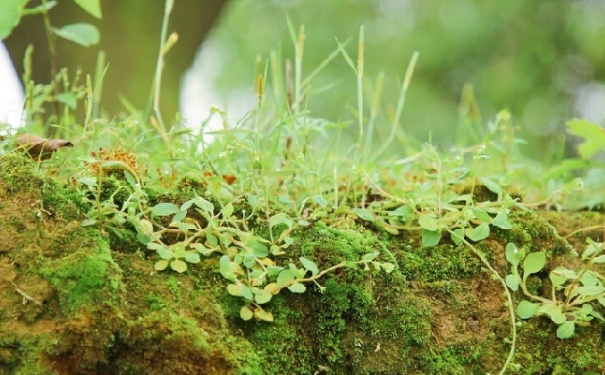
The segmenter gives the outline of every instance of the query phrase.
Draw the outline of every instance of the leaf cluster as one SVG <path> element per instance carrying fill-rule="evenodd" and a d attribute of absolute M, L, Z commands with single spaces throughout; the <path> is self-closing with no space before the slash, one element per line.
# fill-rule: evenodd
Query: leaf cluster
<path fill-rule="evenodd" d="M 527 277 L 542 271 L 546 264 L 546 252 L 533 252 L 526 254 L 525 250 L 517 248 L 513 243 L 509 243 L 506 248 L 506 259 L 511 265 L 511 274 L 506 276 L 506 284 L 513 291 L 521 290 L 530 300 L 522 300 L 517 307 L 517 313 L 521 319 L 529 319 L 534 316 L 545 315 L 558 325 L 557 337 L 563 339 L 573 336 L 576 326 L 587 326 L 592 319 L 605 320 L 601 314 L 596 310 L 594 304 L 601 308 L 605 307 L 605 287 L 603 283 L 605 277 L 599 272 L 593 269 L 594 264 L 605 264 L 605 255 L 601 255 L 605 244 L 596 242 L 588 238 L 588 243 L 581 257 L 584 262 L 582 268 L 578 270 L 572 270 L 562 266 L 558 266 L 548 273 L 551 285 L 551 293 L 549 297 L 544 297 L 532 294 L 527 287 Z"/>

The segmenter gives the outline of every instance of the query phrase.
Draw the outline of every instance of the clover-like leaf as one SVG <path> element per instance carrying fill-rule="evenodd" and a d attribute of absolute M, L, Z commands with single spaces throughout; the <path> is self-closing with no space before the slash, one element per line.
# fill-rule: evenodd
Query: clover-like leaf
<path fill-rule="evenodd" d="M 558 274 L 553 271 L 549 274 L 549 279 L 551 280 L 553 287 L 557 288 L 563 285 L 567 280 L 567 278 Z"/>
<path fill-rule="evenodd" d="M 161 246 L 163 247 L 158 248 L 157 252 L 158 254 L 163 259 L 168 260 L 174 258 L 174 254 L 172 250 L 169 249 L 162 245 Z"/>
<path fill-rule="evenodd" d="M 267 246 L 260 242 L 255 240 L 255 241 L 250 242 L 248 245 L 249 247 L 252 251 L 252 253 L 255 257 L 262 258 L 266 257 L 269 253 Z"/>
<path fill-rule="evenodd" d="M 199 208 L 201 209 L 208 214 L 213 215 L 214 213 L 214 205 L 209 201 L 201 197 L 197 196 L 193 199 L 192 198 L 193 203 Z"/>
<path fill-rule="evenodd" d="M 274 227 L 280 224 L 284 224 L 285 225 L 289 228 L 291 228 L 293 224 L 293 220 L 287 217 L 287 214 L 282 212 L 274 215 L 269 218 L 269 225 L 270 227 Z"/>
<path fill-rule="evenodd" d="M 404 222 L 408 222 L 412 214 L 412 209 L 408 206 L 401 206 L 396 209 L 388 212 L 388 216 L 396 217 L 400 220 Z"/>
<path fill-rule="evenodd" d="M 390 273 L 395 269 L 395 265 L 391 263 L 387 262 L 382 262 L 381 265 L 383 269 L 386 273 Z"/>
<path fill-rule="evenodd" d="M 490 215 L 485 211 L 481 209 L 475 207 L 471 207 L 471 210 L 475 217 L 479 220 L 484 223 L 491 223 L 492 219 Z"/>
<path fill-rule="evenodd" d="M 278 275 L 283 269 L 283 267 L 279 266 L 268 266 L 266 269 L 267 275 L 272 276 Z"/>

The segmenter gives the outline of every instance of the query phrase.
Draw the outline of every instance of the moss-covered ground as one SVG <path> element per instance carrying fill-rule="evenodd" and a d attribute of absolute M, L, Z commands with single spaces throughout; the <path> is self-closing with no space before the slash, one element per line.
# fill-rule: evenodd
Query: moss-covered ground
<path fill-rule="evenodd" d="M 224 374 L 496 374 L 501 370 L 510 349 L 510 319 L 503 288 L 467 246 L 456 246 L 445 236 L 437 246 L 422 248 L 418 233 L 409 230 L 394 236 L 361 224 L 339 229 L 318 221 L 296 233 L 287 257 L 313 259 L 322 270 L 345 260 L 355 260 L 369 252 L 380 251 L 393 257 L 397 267 L 390 274 L 343 267 L 319 280 L 325 290 L 310 284 L 303 295 L 282 291 L 267 306 L 275 318 L 274 322 L 243 321 L 239 318 L 240 300 L 225 293 L 225 280 L 218 271 L 218 257 L 207 257 L 184 273 L 154 271 L 155 254 L 137 245 L 134 234 L 125 229 L 119 235 L 81 226 L 85 210 L 79 190 L 61 185 L 39 172 L 37 164 L 19 154 L 9 153 L 0 157 L 0 357 L 0 374 L 40 375 Z M 556 338 L 557 326 L 544 317 L 519 322 L 516 354 L 506 374 L 603 374 L 605 370 L 605 324 L 594 320 L 588 327 L 579 327 L 572 338 L 563 340 Z M 605 216 L 594 212 L 515 212 L 510 218 L 512 230 L 493 230 L 489 238 L 476 244 L 502 277 L 510 270 L 503 253 L 507 242 L 548 253 L 546 270 L 561 264 L 573 266 L 577 261 L 572 249 L 582 247 L 586 231 L 563 238 L 577 229 L 602 224 Z M 532 276 L 531 287 L 538 292 L 548 276 L 544 271 Z M 167 201 L 171 194 L 156 198 Z"/>

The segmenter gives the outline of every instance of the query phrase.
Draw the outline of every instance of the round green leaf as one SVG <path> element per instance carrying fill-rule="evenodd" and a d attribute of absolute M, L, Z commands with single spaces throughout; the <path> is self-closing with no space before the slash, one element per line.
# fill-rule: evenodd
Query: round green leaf
<path fill-rule="evenodd" d="M 262 243 L 258 241 L 254 241 L 247 245 L 251 248 L 253 255 L 259 258 L 263 258 L 267 256 L 269 252 L 268 248 Z"/>
<path fill-rule="evenodd" d="M 540 271 L 544 267 L 546 258 L 545 257 L 545 252 L 535 252 L 527 255 L 523 262 L 524 278 L 525 278 L 530 274 L 536 273 Z"/>
<path fill-rule="evenodd" d="M 185 261 L 189 263 L 199 263 L 200 261 L 200 254 L 192 252 L 193 251 L 189 251 L 185 253 Z"/>
<path fill-rule="evenodd" d="M 528 319 L 534 316 L 538 308 L 538 304 L 532 303 L 528 301 L 524 300 L 518 304 L 517 308 L 517 312 L 520 318 L 523 319 Z"/>
<path fill-rule="evenodd" d="M 380 253 L 381 252 L 371 252 L 373 253 L 368 253 L 363 256 L 362 261 L 367 262 L 373 261 Z"/>
<path fill-rule="evenodd" d="M 160 245 L 160 248 L 158 248 L 157 252 L 160 256 L 163 259 L 168 260 L 174 258 L 174 253 L 170 250 L 162 245 Z M 147 246 L 149 247 L 149 246 L 151 243 Z"/>
<path fill-rule="evenodd" d="M 229 259 L 226 255 L 222 255 L 220 259 L 219 264 L 219 269 L 222 276 L 226 279 L 232 281 L 236 281 L 235 276 L 232 270 L 231 263 Z"/>
<path fill-rule="evenodd" d="M 292 292 L 295 293 L 304 293 L 306 289 L 306 287 L 301 283 L 296 282 L 287 288 Z"/>
<path fill-rule="evenodd" d="M 423 246 L 433 246 L 438 245 L 441 239 L 442 233 L 440 230 L 434 230 L 434 231 L 426 229 L 423 229 L 422 234 L 422 242 Z"/>
<path fill-rule="evenodd" d="M 252 300 L 254 296 L 253 295 L 252 291 L 246 286 L 242 284 L 240 284 L 241 295 L 248 300 Z"/>
<path fill-rule="evenodd" d="M 561 324 L 557 330 L 557 337 L 561 339 L 564 339 L 572 337 L 574 333 L 575 329 L 575 323 L 572 321 L 566 321 Z"/>
<path fill-rule="evenodd" d="M 567 280 L 567 278 L 558 274 L 554 272 L 550 272 L 549 277 L 552 283 L 555 288 L 560 286 L 564 284 Z"/>
<path fill-rule="evenodd" d="M 295 279 L 294 274 L 292 270 L 288 269 L 281 271 L 278 276 L 276 282 L 279 287 L 283 287 L 287 285 Z"/>
<path fill-rule="evenodd" d="M 239 285 L 235 284 L 230 284 L 228 285 L 227 286 L 227 290 L 230 295 L 239 297 L 242 296 L 241 289 Z"/>
<path fill-rule="evenodd" d="M 253 318 L 254 315 L 251 309 L 247 306 L 242 306 L 242 307 L 240 310 L 240 316 L 242 320 L 247 321 Z"/>
<path fill-rule="evenodd" d="M 395 265 L 391 263 L 385 262 L 386 263 L 382 263 L 381 265 L 383 269 L 386 273 L 390 273 L 395 269 Z"/>
<path fill-rule="evenodd" d="M 185 272 L 187 269 L 187 263 L 181 260 L 177 259 L 170 263 L 170 265 L 173 270 L 178 272 L 181 273 Z"/>
<path fill-rule="evenodd" d="M 254 298 L 257 304 L 264 304 L 270 301 L 272 297 L 272 294 L 269 292 L 265 290 L 261 290 L 256 294 L 255 294 Z"/>
<path fill-rule="evenodd" d="M 139 230 L 144 234 L 149 235 L 153 234 L 153 226 L 151 222 L 145 219 L 142 219 L 138 221 L 139 226 Z"/>
<path fill-rule="evenodd" d="M 160 271 L 161 271 L 167 268 L 168 264 L 169 264 L 167 260 L 161 260 L 157 262 L 156 261 L 154 268 L 155 270 Z"/>

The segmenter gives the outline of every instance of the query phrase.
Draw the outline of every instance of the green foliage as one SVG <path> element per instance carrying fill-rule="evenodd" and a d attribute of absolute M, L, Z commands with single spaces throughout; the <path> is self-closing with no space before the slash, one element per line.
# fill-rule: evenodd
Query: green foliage
<path fill-rule="evenodd" d="M 529 292 L 527 286 L 527 277 L 543 270 L 546 263 L 546 252 L 533 252 L 526 255 L 524 249 L 518 249 L 513 243 L 509 243 L 506 248 L 506 257 L 511 266 L 512 273 L 506 276 L 506 283 L 511 290 L 516 291 L 520 287 L 525 296 L 529 297 L 532 302 L 525 300 L 518 303 L 517 313 L 521 319 L 529 319 L 534 316 L 544 315 L 549 317 L 558 326 L 557 337 L 563 339 L 573 336 L 576 326 L 587 326 L 594 318 L 605 320 L 601 314 L 595 310 L 593 304 L 597 303 L 605 308 L 605 287 L 602 282 L 603 276 L 592 267 L 596 264 L 605 263 L 605 255 L 600 255 L 603 251 L 603 243 L 598 243 L 588 238 L 588 244 L 581 256 L 584 263 L 583 268 L 577 271 L 561 266 L 554 268 L 549 274 L 551 285 L 551 294 L 548 299 Z M 521 264 L 522 271 L 517 268 Z"/>
<path fill-rule="evenodd" d="M 36 88 L 30 85 L 27 99 L 65 104 L 63 131 L 80 134 L 80 143 L 72 155 L 43 164 L 47 171 L 75 184 L 87 209 L 82 225 L 121 236 L 124 230 L 132 231 L 142 246 L 153 252 L 155 271 L 176 271 L 168 283 L 177 293 L 182 272 L 197 272 L 203 264 L 210 266 L 242 321 L 275 322 L 275 331 L 258 335 L 273 341 L 296 337 L 296 333 L 282 327 L 280 320 L 300 316 L 283 307 L 285 295 L 294 300 L 322 292 L 315 334 L 326 336 L 317 354 L 331 364 L 341 364 L 346 355 L 340 338 L 351 321 L 376 330 L 387 329 L 369 321 L 368 306 L 378 301 L 355 286 L 340 285 L 339 278 L 356 281 L 367 276 L 373 289 L 375 279 L 397 276 L 429 282 L 475 274 L 481 266 L 503 285 L 508 303 L 511 331 L 509 355 L 500 373 L 508 369 L 516 346 L 515 314 L 510 291 L 521 290 L 531 300 L 519 302 L 516 312 L 522 320 L 544 314 L 558 325 L 557 337 L 566 338 L 595 318 L 602 319 L 592 304 L 605 304 L 605 288 L 592 265 L 605 262 L 601 244 L 591 242 L 584 253 L 585 267 L 578 272 L 561 267 L 551 270 L 552 298 L 537 296 L 530 284 L 546 267 L 546 252 L 528 253 L 509 242 L 504 253 L 512 272 L 503 279 L 482 249 L 486 239 L 513 229 L 511 213 L 530 209 L 533 204 L 551 204 L 561 209 L 580 183 L 567 175 L 581 168 L 601 166 L 595 161 L 566 159 L 558 169 L 545 170 L 522 155 L 510 112 L 498 111 L 493 120 L 482 126 L 477 103 L 469 86 L 463 93 L 463 131 L 453 148 L 442 150 L 430 141 L 424 144 L 408 136 L 399 123 L 407 91 L 419 54 L 413 54 L 400 89 L 393 118 L 379 117 L 382 77 L 377 79 L 368 117 L 365 96 L 369 79 L 364 76 L 365 29 L 360 29 L 356 57 L 342 43 L 305 79 L 302 73 L 305 31 L 288 27 L 295 49 L 294 71 L 286 72 L 286 85 L 281 83 L 283 62 L 275 54 L 256 81 L 257 106 L 237 124 L 230 123 L 225 112 L 215 107 L 210 113 L 224 122 L 222 131 L 196 133 L 177 124 L 166 130 L 158 107 L 163 59 L 175 40 L 166 35 L 167 19 L 173 4 L 167 0 L 153 96 L 154 115 L 144 115 L 129 107 L 129 114 L 117 120 L 93 116 L 94 90 L 90 77 L 82 87 L 68 83 L 66 72 L 55 82 L 65 90 L 51 94 L 54 84 Z M 307 101 L 313 92 L 311 79 L 336 58 L 350 67 L 356 82 L 356 107 L 351 121 L 332 121 L 311 116 Z M 92 301 L 94 291 L 111 269 L 106 252 L 76 261 L 74 266 L 43 270 L 53 285 L 66 284 L 70 293 L 69 307 Z M 390 333 L 410 346 L 427 344 L 431 338 L 426 304 L 411 297 L 400 296 L 404 303 L 394 314 Z M 570 133 L 585 138 L 579 150 L 582 159 L 590 159 L 605 148 L 601 129 L 586 121 L 574 120 L 568 124 Z M 54 30 L 57 35 L 85 45 L 96 41 L 94 29 L 73 25 Z M 394 256 L 389 249 L 362 242 L 365 231 L 389 238 L 411 238 Z M 75 125 L 69 115 L 83 97 L 87 106 L 85 125 Z M 517 194 L 541 185 L 546 174 L 551 182 L 546 196 L 541 190 L 522 203 Z M 445 371 L 457 355 L 444 352 L 447 356 L 430 364 L 435 371 Z M 358 355 L 364 354 L 364 332 L 345 348 Z M 97 2 L 77 1 L 89 13 L 100 16 Z M 352 143 L 343 140 L 349 122 L 355 122 L 356 136 Z M 161 301 L 150 295 L 146 301 L 154 310 L 161 310 Z M 449 263 L 435 271 L 426 265 L 430 261 Z M 273 316 L 274 304 L 289 316 Z M 129 151 L 103 154 L 101 147 Z M 127 155 L 140 155 L 141 165 L 131 162 Z M 52 5 L 48 2 L 39 10 L 45 17 Z M 377 150 L 371 140 L 375 137 L 385 141 Z M 306 351 L 289 348 L 294 354 L 311 355 Z M 387 128 L 388 137 L 382 137 L 377 128 Z M 352 231 L 358 236 L 342 240 Z M 423 256 L 423 267 L 415 267 Z"/>

